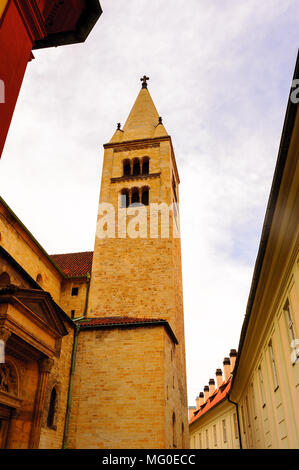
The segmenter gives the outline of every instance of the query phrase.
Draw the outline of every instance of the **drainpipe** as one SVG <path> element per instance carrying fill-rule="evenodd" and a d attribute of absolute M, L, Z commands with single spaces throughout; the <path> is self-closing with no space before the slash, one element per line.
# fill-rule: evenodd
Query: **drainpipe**
<path fill-rule="evenodd" d="M 240 449 L 242 449 L 242 441 L 241 437 L 240 422 L 239 418 L 238 403 L 235 402 L 230 399 L 229 394 L 228 397 L 228 401 L 236 406 L 236 411 L 238 427 L 239 441 L 240 445 Z"/>
<path fill-rule="evenodd" d="M 77 347 L 79 331 L 80 331 L 80 324 L 75 323 L 75 327 L 74 338 L 72 354 L 72 358 L 70 374 L 69 386 L 68 393 L 67 405 L 65 421 L 64 433 L 63 438 L 62 449 L 66 449 L 67 444 L 68 429 L 69 423 L 70 410 L 72 399 L 73 380 L 76 360 Z"/>
<path fill-rule="evenodd" d="M 87 281 L 86 296 L 85 301 L 84 314 L 83 312 L 84 318 L 87 314 L 88 300 L 89 295 L 90 283 L 90 281 L 91 277 L 89 271 L 86 276 L 87 277 Z"/>

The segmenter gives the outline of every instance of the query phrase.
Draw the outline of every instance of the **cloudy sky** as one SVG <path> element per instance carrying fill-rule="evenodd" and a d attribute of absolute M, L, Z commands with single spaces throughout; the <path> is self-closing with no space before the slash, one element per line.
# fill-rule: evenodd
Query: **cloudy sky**
<path fill-rule="evenodd" d="M 110 140 L 117 122 L 124 122 L 140 88 L 139 78 L 145 73 L 150 77 L 149 90 L 168 132 L 172 136 L 181 182 L 180 188 L 185 320 L 189 405 L 194 404 L 195 397 L 213 375 L 231 348 L 237 348 L 274 169 L 298 46 L 299 9 L 296 0 L 163 0 L 101 0 L 104 12 L 85 44 L 35 51 L 35 60 L 29 63 L 0 165 L 1 196 L 50 254 L 93 249 L 104 143 Z"/>

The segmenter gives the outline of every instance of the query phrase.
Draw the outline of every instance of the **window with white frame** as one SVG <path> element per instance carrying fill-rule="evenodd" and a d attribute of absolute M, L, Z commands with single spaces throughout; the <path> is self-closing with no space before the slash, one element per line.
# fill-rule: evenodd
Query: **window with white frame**
<path fill-rule="evenodd" d="M 299 357 L 299 341 L 296 337 L 295 327 L 291 310 L 289 301 L 288 298 L 283 308 L 285 315 L 288 330 L 289 334 L 290 346 L 292 350 L 291 357 L 291 358 L 293 364 L 298 361 L 297 360 Z"/>
<path fill-rule="evenodd" d="M 269 344 L 268 344 L 270 356 L 271 366 L 272 370 L 272 374 L 274 386 L 274 390 L 277 390 L 278 386 L 279 386 L 278 381 L 277 371 L 275 359 L 272 342 L 272 340 L 270 340 Z"/>
<path fill-rule="evenodd" d="M 238 429 L 237 416 L 235 412 L 233 415 L 234 430 L 235 438 L 236 439 L 238 439 Z"/>
<path fill-rule="evenodd" d="M 241 405 L 241 413 L 242 419 L 243 429 L 243 433 L 246 434 L 246 424 L 245 420 L 244 409 L 243 405 Z"/>
<path fill-rule="evenodd" d="M 214 445 L 216 448 L 217 444 L 217 435 L 216 426 L 214 423 L 213 427 L 213 431 Z"/>
<path fill-rule="evenodd" d="M 260 390 L 262 401 L 262 406 L 264 407 L 266 405 L 265 394 L 263 379 L 262 371 L 261 370 L 261 366 L 259 366 L 258 369 L 259 380 L 260 386 Z"/>
<path fill-rule="evenodd" d="M 199 435 L 199 448 L 202 449 L 202 436 L 200 432 Z"/>
<path fill-rule="evenodd" d="M 245 400 L 246 410 L 247 418 L 247 422 L 249 429 L 251 426 L 250 417 L 250 413 L 248 399 L 248 395 L 246 395 Z"/>
<path fill-rule="evenodd" d="M 226 423 L 226 421 L 224 418 L 222 421 L 223 438 L 223 442 L 226 443 L 227 441 Z"/>
<path fill-rule="evenodd" d="M 253 383 L 251 383 L 251 387 L 252 401 L 254 417 L 255 420 L 257 417 L 256 407 L 255 396 L 254 387 Z"/>
<path fill-rule="evenodd" d="M 208 450 L 209 446 L 209 439 L 208 432 L 207 428 L 205 432 L 206 436 L 206 447 Z"/>

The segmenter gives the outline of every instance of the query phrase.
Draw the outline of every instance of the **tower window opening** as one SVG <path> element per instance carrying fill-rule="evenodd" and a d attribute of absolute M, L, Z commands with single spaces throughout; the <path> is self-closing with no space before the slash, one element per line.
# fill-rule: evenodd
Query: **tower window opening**
<path fill-rule="evenodd" d="M 148 206 L 149 204 L 149 188 L 145 187 L 144 189 L 143 187 L 142 194 L 142 199 L 141 201 L 143 205 Z"/>
<path fill-rule="evenodd" d="M 130 162 L 129 160 L 125 160 L 123 163 L 123 175 L 126 176 L 130 176 L 131 172 L 131 167 Z"/>
<path fill-rule="evenodd" d="M 75 316 L 75 310 L 71 310 L 71 318 L 73 319 Z"/>
<path fill-rule="evenodd" d="M 149 174 L 149 159 L 148 157 L 144 157 L 142 163 L 142 173 L 143 175 L 148 174 Z"/>
<path fill-rule="evenodd" d="M 121 193 L 121 206 L 122 208 L 126 208 L 129 207 L 129 191 L 127 189 L 123 189 Z"/>
<path fill-rule="evenodd" d="M 172 176 L 172 186 L 175 199 L 176 203 L 178 201 L 177 196 L 176 189 L 176 185 L 175 180 L 173 174 Z"/>
<path fill-rule="evenodd" d="M 132 190 L 131 200 L 131 204 L 136 204 L 140 203 L 139 191 L 138 188 Z"/>
<path fill-rule="evenodd" d="M 133 162 L 133 175 L 140 175 L 140 163 L 139 159 L 134 159 Z"/>

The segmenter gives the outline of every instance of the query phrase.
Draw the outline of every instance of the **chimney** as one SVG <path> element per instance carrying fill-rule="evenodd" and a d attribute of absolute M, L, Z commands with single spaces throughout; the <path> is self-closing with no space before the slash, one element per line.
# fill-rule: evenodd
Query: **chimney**
<path fill-rule="evenodd" d="M 224 377 L 224 381 L 226 382 L 230 376 L 231 371 L 230 362 L 230 358 L 226 357 L 223 362 Z"/>
<path fill-rule="evenodd" d="M 237 354 L 237 353 L 236 349 L 231 349 L 230 352 L 229 357 L 230 355 L 231 369 L 231 374 L 233 374 L 233 372 L 235 365 Z"/>
<path fill-rule="evenodd" d="M 204 402 L 206 402 L 209 396 L 209 386 L 205 385 L 207 386 L 204 386 Z"/>
<path fill-rule="evenodd" d="M 220 387 L 223 381 L 222 375 L 222 371 L 219 367 L 217 370 L 216 368 L 216 372 L 217 388 L 219 388 Z"/>
<path fill-rule="evenodd" d="M 204 394 L 205 393 L 201 392 L 199 394 L 199 405 L 201 406 L 204 402 Z"/>
<path fill-rule="evenodd" d="M 189 421 L 191 420 L 194 415 L 194 413 L 196 410 L 194 406 L 189 406 L 188 409 L 188 415 Z"/>
<path fill-rule="evenodd" d="M 210 396 L 213 395 L 213 394 L 215 390 L 215 381 L 214 379 L 210 379 L 209 382 L 209 388 L 210 394 L 209 394 Z"/>

